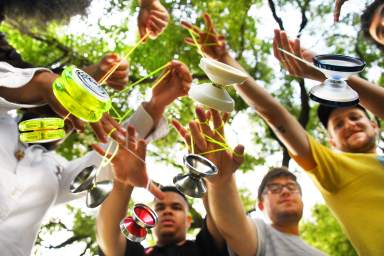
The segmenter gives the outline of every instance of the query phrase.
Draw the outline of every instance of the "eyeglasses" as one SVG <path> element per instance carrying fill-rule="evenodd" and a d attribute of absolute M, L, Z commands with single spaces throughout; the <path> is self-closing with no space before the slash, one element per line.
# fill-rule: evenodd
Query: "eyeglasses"
<path fill-rule="evenodd" d="M 300 191 L 299 186 L 297 183 L 277 184 L 279 183 L 269 183 L 271 184 L 267 184 L 265 190 L 264 188 L 264 193 L 269 192 L 270 192 L 273 194 L 280 194 L 282 191 L 284 187 L 288 189 L 288 191 L 293 193 L 298 192 Z"/>

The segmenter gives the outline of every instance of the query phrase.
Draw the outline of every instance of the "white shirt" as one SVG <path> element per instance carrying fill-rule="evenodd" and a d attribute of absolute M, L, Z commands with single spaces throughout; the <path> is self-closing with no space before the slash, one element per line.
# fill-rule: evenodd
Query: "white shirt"
<path fill-rule="evenodd" d="M 72 161 L 68 161 L 52 151 L 47 151 L 39 145 L 27 146 L 19 142 L 19 134 L 16 120 L 7 113 L 11 109 L 34 106 L 11 103 L 0 97 L 0 228 L 0 255 L 14 256 L 29 255 L 40 227 L 42 219 L 50 207 L 80 197 L 69 192 L 69 186 L 74 177 L 87 166 L 100 164 L 101 157 L 94 151 L 88 153 L 84 156 Z M 31 80 L 35 72 L 43 69 L 19 69 L 0 61 L 0 86 L 15 88 L 23 86 Z M 125 125 L 129 124 L 135 127 L 140 137 L 146 136 L 151 130 L 153 126 L 153 120 L 141 105 Z M 163 118 L 156 129 L 146 140 L 151 140 L 163 137 L 168 131 L 166 122 Z M 102 171 L 102 177 L 113 177 L 108 165 Z M 19 161 L 15 158 L 15 152 L 19 150 L 24 150 L 24 157 Z"/>

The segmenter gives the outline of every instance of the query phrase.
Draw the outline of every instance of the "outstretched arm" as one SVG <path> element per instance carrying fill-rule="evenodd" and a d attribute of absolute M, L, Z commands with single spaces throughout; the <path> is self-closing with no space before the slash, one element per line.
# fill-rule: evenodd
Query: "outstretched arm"
<path fill-rule="evenodd" d="M 196 108 L 196 113 L 200 122 L 192 122 L 188 125 L 191 131 L 191 135 L 175 120 L 174 125 L 180 134 L 188 144 L 191 141 L 190 136 L 193 138 L 195 151 L 211 160 L 217 167 L 219 171 L 217 175 L 207 179 L 209 211 L 211 219 L 212 226 L 207 225 L 211 235 L 216 233 L 217 237 L 213 235 L 217 243 L 222 236 L 233 251 L 240 255 L 255 255 L 257 251 L 257 236 L 255 227 L 247 217 L 237 190 L 235 180 L 233 174 L 243 161 L 243 152 L 244 148 L 240 145 L 235 148 L 233 152 L 225 150 L 208 153 L 206 152 L 221 148 L 216 144 L 211 142 L 210 138 L 218 141 L 224 143 L 223 123 L 221 117 L 217 111 L 212 110 L 211 114 L 200 108 Z M 209 116 L 213 117 L 214 130 L 209 125 Z M 217 231 L 211 229 L 217 227 Z M 243 242 L 246 237 L 246 243 Z"/>
<path fill-rule="evenodd" d="M 293 116 L 274 98 L 265 90 L 257 84 L 255 80 L 250 77 L 244 83 L 234 86 L 236 90 L 249 106 L 253 107 L 256 111 L 268 124 L 274 131 L 279 138 L 293 155 L 302 157 L 308 165 L 307 167 L 310 168 L 316 166 L 310 150 L 309 142 L 306 136 L 306 133 L 294 116 Z M 206 13 L 204 17 L 206 25 L 206 31 L 202 31 L 185 22 L 181 24 L 188 29 L 192 29 L 199 34 L 199 42 L 202 46 L 203 51 L 210 56 L 217 59 L 222 62 L 242 70 L 246 72 L 236 60 L 230 56 L 226 50 L 224 38 L 216 32 L 211 19 Z M 190 38 L 185 40 L 189 44 L 193 44 Z"/>
<path fill-rule="evenodd" d="M 121 232 L 119 226 L 120 222 L 126 215 L 132 191 L 135 186 L 146 187 L 149 181 L 145 166 L 146 145 L 143 140 L 137 141 L 136 139 L 134 127 L 128 127 L 128 134 L 126 144 L 119 146 L 119 151 L 112 161 L 114 173 L 114 180 L 112 192 L 102 204 L 96 220 L 97 240 L 100 247 L 106 255 L 124 255 L 127 244 L 124 236 Z M 158 197 L 162 198 L 162 193 L 155 185 L 150 184 L 149 188 L 151 193 Z M 104 149 L 99 146 L 93 146 L 100 154 L 105 155 Z"/>

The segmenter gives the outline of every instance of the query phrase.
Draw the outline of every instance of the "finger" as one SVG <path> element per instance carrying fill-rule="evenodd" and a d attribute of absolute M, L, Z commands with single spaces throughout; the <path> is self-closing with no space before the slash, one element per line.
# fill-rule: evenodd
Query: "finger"
<path fill-rule="evenodd" d="M 201 129 L 204 135 L 206 135 L 210 137 L 213 137 L 214 134 L 209 126 L 209 120 L 208 116 L 205 112 L 201 107 L 196 107 L 196 109 L 195 111 L 197 116 L 199 120 Z"/>
<path fill-rule="evenodd" d="M 194 46 L 196 46 L 195 41 L 193 39 L 188 37 L 189 38 L 184 38 L 184 42 L 189 45 Z"/>
<path fill-rule="evenodd" d="M 149 192 L 150 192 L 157 198 L 161 200 L 165 198 L 165 195 L 158 186 L 154 185 L 153 182 L 150 181 L 149 187 L 148 188 Z"/>
<path fill-rule="evenodd" d="M 103 143 L 107 143 L 108 142 L 107 138 L 107 134 L 104 130 L 104 129 L 101 124 L 102 123 L 97 122 L 95 123 L 90 123 L 90 125 L 92 128 L 97 138 Z"/>
<path fill-rule="evenodd" d="M 104 157 L 111 158 L 112 156 L 112 154 L 110 153 L 106 153 L 106 152 L 103 147 L 98 144 L 92 144 L 91 146 L 93 149 L 94 150 L 99 154 Z"/>
<path fill-rule="evenodd" d="M 207 144 L 206 140 L 200 130 L 199 125 L 199 124 L 194 121 L 189 122 L 189 126 L 194 145 L 195 145 L 195 149 L 198 149 L 199 152 L 203 152 L 207 151 Z M 193 152 L 191 153 L 196 153 L 194 152 Z"/>
<path fill-rule="evenodd" d="M 128 132 L 127 141 L 126 141 L 128 149 L 135 151 L 136 149 L 136 132 L 134 127 L 130 125 L 129 124 L 127 131 L 128 129 Z"/>
<path fill-rule="evenodd" d="M 283 53 L 283 57 L 286 62 L 284 63 L 286 66 L 288 70 L 292 75 L 296 75 L 298 69 L 298 65 L 295 59 Z M 282 48 L 289 52 L 293 53 L 293 49 L 290 46 L 289 41 L 288 43 L 288 38 L 285 32 L 283 30 L 280 34 L 282 46 Z"/>
<path fill-rule="evenodd" d="M 188 135 L 188 131 L 182 126 L 180 122 L 174 119 L 170 122 L 172 122 L 172 124 L 180 136 L 184 138 L 185 140 L 187 135 Z"/>
<path fill-rule="evenodd" d="M 147 145 L 146 142 L 142 139 L 137 143 L 137 154 L 141 159 L 141 160 L 145 161 L 146 155 L 147 150 L 146 152 Z"/>
<path fill-rule="evenodd" d="M 188 30 L 192 30 L 195 34 L 199 35 L 201 32 L 201 30 L 195 26 L 194 26 L 191 24 L 187 22 L 183 21 L 181 21 L 181 26 L 186 29 Z"/>
<path fill-rule="evenodd" d="M 113 88 L 115 90 L 120 91 L 125 88 L 125 87 L 127 84 L 128 83 L 123 83 L 119 81 L 120 82 L 112 81 L 108 81 L 107 83 L 109 87 Z"/>
<path fill-rule="evenodd" d="M 119 69 L 119 68 L 115 70 L 110 77 L 109 80 L 112 79 L 122 79 L 128 77 L 128 72 L 127 68 L 121 69 Z"/>
<path fill-rule="evenodd" d="M 160 34 L 160 33 L 162 30 L 162 28 L 157 25 L 159 24 L 157 24 L 151 20 L 147 23 L 147 29 L 151 31 L 154 35 L 156 35 Z"/>
<path fill-rule="evenodd" d="M 208 32 L 215 33 L 216 33 L 214 26 L 214 25 L 210 16 L 208 13 L 205 13 L 203 16 L 204 21 L 207 27 Z"/>
<path fill-rule="evenodd" d="M 244 146 L 242 145 L 237 145 L 233 151 L 233 158 L 236 163 L 240 165 L 239 166 L 243 163 L 244 159 Z"/>
<path fill-rule="evenodd" d="M 169 16 L 167 12 L 158 10 L 151 10 L 150 13 L 151 18 L 153 16 L 154 16 L 159 19 L 167 23 L 169 19 Z"/>
<path fill-rule="evenodd" d="M 211 109 L 210 111 L 212 114 L 214 127 L 215 131 L 219 133 L 223 138 L 224 136 L 224 122 L 221 117 L 219 112 L 217 110 Z"/>
<path fill-rule="evenodd" d="M 164 29 L 167 25 L 168 21 L 167 23 L 167 20 L 165 20 L 155 15 L 151 15 L 150 18 L 152 22 L 156 23 L 156 25 L 162 29 Z"/>
<path fill-rule="evenodd" d="M 280 33 L 279 32 L 278 30 L 275 30 L 275 34 L 273 41 L 273 51 L 275 58 L 279 60 L 280 61 L 282 61 L 282 57 L 280 53 L 278 42 L 277 35 L 275 35 Z"/>

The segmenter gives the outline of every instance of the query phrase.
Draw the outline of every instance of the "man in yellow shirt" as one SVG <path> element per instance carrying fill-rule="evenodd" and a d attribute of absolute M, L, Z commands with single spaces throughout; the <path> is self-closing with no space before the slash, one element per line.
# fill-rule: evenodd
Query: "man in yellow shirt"
<path fill-rule="evenodd" d="M 353 245 L 360 255 L 384 255 L 384 246 L 382 235 L 384 231 L 384 200 L 384 167 L 376 153 L 376 140 L 379 130 L 375 122 L 371 121 L 360 107 L 320 110 L 320 116 L 323 121 L 326 116 L 330 144 L 337 152 L 326 148 L 312 138 L 292 115 L 274 98 L 250 77 L 244 83 L 234 86 L 237 92 L 267 123 L 287 148 L 292 156 L 310 175 L 323 195 L 328 205 L 339 221 Z M 213 24 L 209 16 L 205 15 L 206 31 L 194 31 L 199 33 L 199 43 L 206 42 L 202 48 L 205 53 L 218 60 L 246 72 L 236 60 L 230 56 L 226 48 L 224 37 L 216 34 Z M 384 89 L 357 77 L 352 77 L 348 82 L 359 94 L 361 104 L 379 117 L 384 118 Z M 321 75 L 314 70 L 307 71 L 308 67 L 287 56 L 281 56 L 277 48 L 281 46 L 302 58 L 302 51 L 298 39 L 290 43 L 284 31 L 275 30 L 274 51 L 275 55 L 294 75 L 298 75 L 298 70 L 306 74 L 310 74 L 312 78 L 321 78 Z M 190 27 L 188 23 L 183 23 L 185 27 Z M 190 38 L 185 42 L 191 42 Z"/>

